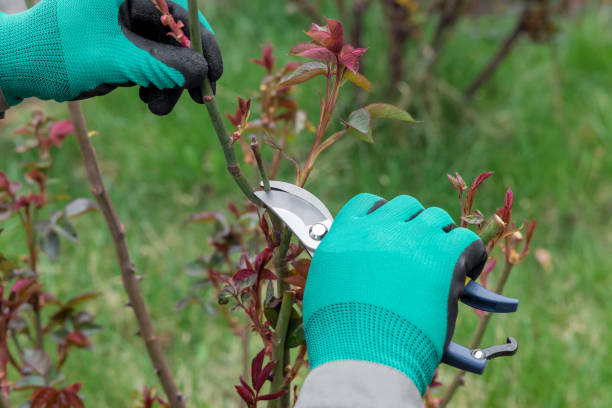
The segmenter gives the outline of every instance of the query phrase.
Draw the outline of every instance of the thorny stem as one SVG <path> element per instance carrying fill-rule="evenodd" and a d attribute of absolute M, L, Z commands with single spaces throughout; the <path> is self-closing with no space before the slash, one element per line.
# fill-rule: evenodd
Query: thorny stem
<path fill-rule="evenodd" d="M 281 319 L 286 319 L 290 320 L 294 300 L 293 297 L 286 297 L 288 285 L 283 279 L 288 275 L 288 269 L 286 256 L 289 249 L 292 235 L 291 231 L 285 228 L 282 233 L 278 250 L 273 260 L 276 272 L 278 276 L 278 296 L 282 298 L 281 308 L 275 331 L 275 345 L 273 353 L 277 364 L 274 372 L 273 383 L 270 389 L 271 394 L 278 391 L 287 385 L 284 382 L 284 368 L 289 361 L 289 357 L 288 350 L 285 350 L 285 341 L 288 334 L 287 331 L 288 325 L 281 324 Z M 285 400 L 288 396 L 288 393 L 280 397 L 282 407 L 288 406 Z M 277 405 L 277 400 L 273 400 L 268 403 L 268 408 L 275 408 Z"/>
<path fill-rule="evenodd" d="M 285 366 L 284 361 L 286 332 L 287 332 L 291 316 L 294 298 L 294 294 L 286 290 L 283 294 L 282 302 L 276 327 L 277 337 L 276 335 L 275 346 L 273 352 L 273 357 L 276 362 L 276 365 L 274 370 L 273 381 L 270 387 L 270 393 L 275 393 L 282 389 L 284 385 L 284 377 Z M 271 400 L 268 405 L 268 408 L 276 408 L 278 405 L 278 400 Z M 279 332 L 284 335 L 279 336 Z M 285 406 L 281 406 L 281 408 L 285 408 Z"/>
<path fill-rule="evenodd" d="M 223 119 L 215 99 L 209 79 L 207 78 L 202 85 L 203 99 L 215 131 L 224 153 L 228 170 L 241 190 L 248 199 L 259 207 L 264 205 L 255 195 L 252 188 L 242 172 L 240 165 L 237 160 L 236 154 Z M 198 53 L 203 54 L 203 50 L 198 13 L 197 0 L 189 0 L 189 12 L 191 48 Z"/>
<path fill-rule="evenodd" d="M 461 370 L 456 373 L 444 394 L 440 403 L 439 408 L 445 408 L 454 395 L 459 386 L 463 383 L 463 378 L 465 374 L 465 371 Z M 477 327 L 472 337 L 469 348 L 473 349 L 479 346 L 490 321 L 492 314 L 486 312 L 480 319 Z M 494 291 L 499 294 L 502 293 L 513 266 L 514 265 L 506 260 L 501 274 L 497 281 Z"/>
<path fill-rule="evenodd" d="M 96 199 L 104 216 L 113 240 L 121 272 L 122 281 L 137 321 L 140 336 L 144 340 L 149 357 L 153 364 L 156 373 L 172 408 L 184 408 L 185 400 L 183 396 L 178 390 L 172 373 L 165 359 L 161 345 L 155 333 L 139 284 L 141 277 L 136 275 L 136 270 L 132 262 L 126 239 L 126 229 L 119 219 L 111 199 L 105 187 L 94 149 L 87 132 L 85 120 L 80 104 L 76 102 L 67 102 L 74 127 L 77 140 L 91 188 L 92 193 Z"/>
<path fill-rule="evenodd" d="M 467 89 L 466 92 L 466 97 L 471 100 L 480 88 L 493 74 L 504 58 L 508 55 L 516 41 L 520 36 L 523 31 L 523 25 L 521 19 L 519 21 L 510 33 L 506 37 L 500 48 L 487 65 L 475 78 Z"/>
<path fill-rule="evenodd" d="M 286 377 L 286 384 L 290 384 L 297 375 L 303 365 L 304 365 L 305 361 L 304 357 L 305 357 L 307 350 L 306 344 L 305 343 L 300 346 L 298 351 L 298 355 L 297 355 L 295 364 L 289 369 L 289 372 Z"/>

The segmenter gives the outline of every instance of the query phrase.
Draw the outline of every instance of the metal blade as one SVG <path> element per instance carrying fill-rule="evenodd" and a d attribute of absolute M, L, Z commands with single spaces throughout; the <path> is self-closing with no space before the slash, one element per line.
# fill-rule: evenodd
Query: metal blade
<path fill-rule="evenodd" d="M 271 211 L 281 219 L 292 231 L 312 256 L 314 252 L 327 232 L 328 232 L 333 222 L 333 218 L 325 205 L 315 196 L 302 188 L 289 183 L 274 181 L 270 182 L 271 189 L 269 192 L 263 191 L 256 191 L 255 194 L 266 206 Z"/>

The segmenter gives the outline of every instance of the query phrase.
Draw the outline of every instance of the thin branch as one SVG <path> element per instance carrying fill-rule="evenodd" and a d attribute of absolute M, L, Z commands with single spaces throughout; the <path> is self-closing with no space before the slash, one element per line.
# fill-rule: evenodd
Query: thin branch
<path fill-rule="evenodd" d="M 436 55 L 439 53 L 443 46 L 446 34 L 457 22 L 461 14 L 465 0 L 450 0 L 444 1 L 439 6 L 442 10 L 438 22 L 432 43 L 432 47 Z"/>
<path fill-rule="evenodd" d="M 284 359 L 285 355 L 285 341 L 293 307 L 294 296 L 293 292 L 285 291 L 283 295 L 281 307 L 279 314 L 275 332 L 276 332 L 276 338 L 273 353 L 273 357 L 276 362 L 276 365 L 274 370 L 273 381 L 270 387 L 270 393 L 275 393 L 288 386 L 285 385 L 285 363 Z M 278 408 L 278 400 L 273 400 L 268 403 L 268 408 Z M 286 408 L 282 404 L 280 408 Z"/>
<path fill-rule="evenodd" d="M 237 160 L 236 154 L 223 119 L 215 99 L 209 79 L 207 78 L 202 85 L 203 99 L 213 125 L 216 134 L 223 150 L 227 164 L 227 168 L 237 184 L 247 198 L 256 205 L 262 207 L 263 203 L 255 195 L 252 188 L 242 172 L 240 165 Z M 197 0 L 189 0 L 189 16 L 190 28 L 191 48 L 198 53 L 203 54 L 203 48 L 200 29 Z"/>
<path fill-rule="evenodd" d="M 366 12 L 372 4 L 372 0 L 358 0 L 353 4 L 352 11 L 352 17 L 351 17 L 353 25 L 352 25 L 350 33 L 350 43 L 354 46 L 358 48 L 362 47 L 363 39 L 362 40 L 364 21 L 364 16 Z M 360 65 L 363 70 L 363 62 L 361 62 Z"/>
<path fill-rule="evenodd" d="M 508 55 L 516 41 L 519 38 L 523 31 L 523 25 L 521 20 L 520 20 L 506 38 L 503 42 L 500 48 L 486 66 L 475 78 L 465 92 L 468 99 L 472 99 L 481 86 L 491 77 L 505 57 Z"/>
<path fill-rule="evenodd" d="M 454 395 L 458 388 L 463 382 L 463 378 L 465 374 L 465 371 L 459 370 L 454 377 L 444 394 L 440 403 L 439 408 L 445 408 Z M 490 321 L 492 314 L 486 313 L 480 320 L 471 340 L 469 348 L 473 349 L 479 346 Z M 502 293 L 513 266 L 510 262 L 506 261 L 502 273 L 498 279 L 494 291 L 499 294 Z"/>
<path fill-rule="evenodd" d="M 264 165 L 258 141 L 256 135 L 252 136 L 250 147 L 255 157 L 259 172 L 263 182 L 265 191 L 270 191 L 270 181 L 268 177 L 267 172 Z"/>
<path fill-rule="evenodd" d="M 389 86 L 389 91 L 393 93 L 397 93 L 397 85 L 403 80 L 405 72 L 405 49 L 412 29 L 411 16 L 410 10 L 405 6 L 400 4 L 394 0 L 383 0 L 382 3 L 386 17 L 389 21 L 390 37 L 391 42 L 389 54 L 390 79 Z"/>
<path fill-rule="evenodd" d="M 95 151 L 89 139 L 84 116 L 79 102 L 67 102 L 74 127 L 78 144 L 88 177 L 92 193 L 97 201 L 104 216 L 115 246 L 115 250 L 119 263 L 123 284 L 129 299 L 129 304 L 133 309 L 139 328 L 139 333 L 145 343 L 149 357 L 153 364 L 156 373 L 172 408 L 184 408 L 185 400 L 183 396 L 178 390 L 172 373 L 166 362 L 161 345 L 154 331 L 139 284 L 141 278 L 136 275 L 136 271 L 130 256 L 125 234 L 125 226 L 120 222 L 111 199 L 105 188 Z"/>
<path fill-rule="evenodd" d="M 282 279 L 288 276 L 289 271 L 286 257 L 289 249 L 292 233 L 290 230 L 285 228 L 281 234 L 280 245 L 273 261 L 278 278 L 278 296 L 282 298 L 281 309 L 275 330 L 276 342 L 276 346 L 274 350 L 274 357 L 277 362 L 273 377 L 273 383 L 270 389 L 272 394 L 284 388 L 289 389 L 288 385 L 284 381 L 284 368 L 290 361 L 289 350 L 285 349 L 286 338 L 288 334 L 287 327 L 281 324 L 280 315 L 284 313 L 289 313 L 289 316 L 284 316 L 290 319 L 291 312 L 294 300 L 293 296 L 286 298 L 287 291 L 290 286 Z M 289 405 L 289 391 L 277 400 L 270 401 L 267 406 L 271 408 L 277 407 L 279 403 L 281 408 Z"/>

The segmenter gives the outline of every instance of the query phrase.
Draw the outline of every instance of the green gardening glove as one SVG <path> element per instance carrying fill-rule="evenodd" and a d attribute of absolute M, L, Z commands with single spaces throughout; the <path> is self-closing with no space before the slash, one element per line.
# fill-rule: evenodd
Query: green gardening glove
<path fill-rule="evenodd" d="M 412 196 L 400 196 L 388 202 L 375 195 L 361 194 L 352 199 L 340 212 L 334 221 L 332 227 L 315 252 L 308 276 L 303 303 L 303 318 L 310 363 L 312 368 L 327 362 L 342 360 L 355 360 L 372 362 L 392 367 L 407 375 L 423 395 L 430 382 L 454 331 L 459 297 L 462 293 L 467 276 L 477 279 L 487 259 L 486 249 L 477 235 L 465 228 L 457 228 L 450 216 L 443 210 L 435 207 L 426 209 Z"/>
<path fill-rule="evenodd" d="M 203 103 L 200 87 L 207 76 L 213 83 L 220 78 L 223 68 L 220 50 L 208 22 L 200 14 L 204 57 L 189 49 L 183 47 L 173 38 L 167 35 L 169 28 L 162 25 L 160 13 L 151 0 L 42 0 L 30 10 L 12 15 L 0 14 L 0 87 L 10 105 L 17 105 L 23 98 L 32 96 L 60 101 L 75 100 L 106 94 L 119 86 L 141 85 L 140 97 L 155 114 L 167 114 L 173 109 L 183 90 L 188 89 L 196 102 Z M 182 19 L 187 36 L 189 31 L 187 0 L 167 1 L 171 12 L 177 21 Z"/>

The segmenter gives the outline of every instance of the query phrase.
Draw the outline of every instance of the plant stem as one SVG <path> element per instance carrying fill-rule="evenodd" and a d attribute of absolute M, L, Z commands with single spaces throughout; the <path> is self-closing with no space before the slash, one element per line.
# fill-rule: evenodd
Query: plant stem
<path fill-rule="evenodd" d="M 29 257 L 28 261 L 29 267 L 32 272 L 37 273 L 37 265 L 38 255 L 36 246 L 36 242 L 33 231 L 33 225 L 30 207 L 25 210 L 25 215 L 19 214 L 19 216 L 21 223 L 26 235 L 26 241 L 28 249 Z M 33 304 L 35 336 L 35 347 L 39 349 L 43 349 L 43 335 L 39 299 L 38 294 L 33 294 Z"/>
<path fill-rule="evenodd" d="M 445 408 L 454 395 L 459 386 L 463 383 L 463 378 L 465 374 L 465 371 L 459 370 L 454 377 L 444 394 L 440 403 L 439 408 Z M 488 313 L 482 316 L 472 337 L 469 348 L 473 349 L 479 346 L 490 321 L 492 314 Z M 502 293 L 513 266 L 510 262 L 506 261 L 501 274 L 497 281 L 494 291 L 499 294 Z"/>
<path fill-rule="evenodd" d="M 504 230 L 505 226 L 506 226 L 502 219 L 495 213 L 487 222 L 483 228 L 479 233 L 479 235 L 485 246 L 488 246 L 491 241 Z"/>
<path fill-rule="evenodd" d="M 215 131 L 224 153 L 228 170 L 243 193 L 250 201 L 259 206 L 263 206 L 263 203 L 255 196 L 252 188 L 242 172 L 239 164 L 237 160 L 234 148 L 228 135 L 228 132 L 212 91 L 212 88 L 208 77 L 202 85 L 203 99 Z M 189 0 L 189 13 L 191 48 L 198 53 L 203 54 L 203 49 L 200 30 L 199 16 L 197 4 L 197 0 Z"/>
<path fill-rule="evenodd" d="M 270 393 L 275 393 L 286 387 L 284 383 L 284 374 L 285 366 L 284 362 L 285 348 L 285 340 L 293 308 L 294 294 L 286 290 L 283 294 L 282 302 L 277 323 L 275 330 L 276 335 L 275 346 L 273 352 L 273 357 L 276 362 L 276 365 L 274 370 L 273 381 L 270 387 Z M 268 408 L 276 408 L 278 405 L 278 399 L 269 401 Z M 286 408 L 284 405 L 279 408 Z"/>
<path fill-rule="evenodd" d="M 267 174 L 263 161 L 259 147 L 259 144 L 256 136 L 253 136 L 251 142 L 250 146 L 257 163 L 258 169 L 263 182 L 265 191 L 270 191 L 270 181 Z"/>
<path fill-rule="evenodd" d="M 503 42 L 500 48 L 487 65 L 475 78 L 467 89 L 466 92 L 466 97 L 471 100 L 480 88 L 493 74 L 504 58 L 508 55 L 516 41 L 520 36 L 523 31 L 523 27 L 522 20 L 519 21 Z"/>
<path fill-rule="evenodd" d="M 333 114 L 337 104 L 340 87 L 345 68 L 341 69 L 337 66 L 336 71 L 336 77 L 334 82 L 333 89 L 329 90 L 330 85 L 332 68 L 328 67 L 328 89 L 326 93 L 326 97 L 322 107 L 320 118 L 320 123 L 317 130 L 315 141 L 301 173 L 298 183 L 300 187 L 304 186 L 313 168 L 315 162 L 318 156 L 319 147 L 329 126 Z"/>
<path fill-rule="evenodd" d="M 105 188 L 95 151 L 87 132 L 85 120 L 80 104 L 76 102 L 67 102 L 74 127 L 77 140 L 89 181 L 92 193 L 97 201 L 104 216 L 115 246 L 115 250 L 119 263 L 123 284 L 129 299 L 129 304 L 133 309 L 138 325 L 140 335 L 144 340 L 149 357 L 153 364 L 156 373 L 172 408 L 183 408 L 185 404 L 185 399 L 176 386 L 173 375 L 166 362 L 161 345 L 154 331 L 139 284 L 141 277 L 136 275 L 136 270 L 132 262 L 126 239 L 126 227 L 120 222 L 111 199 Z"/>
<path fill-rule="evenodd" d="M 4 392 L 0 392 L 0 408 L 10 408 L 10 403 L 8 397 Z"/>

